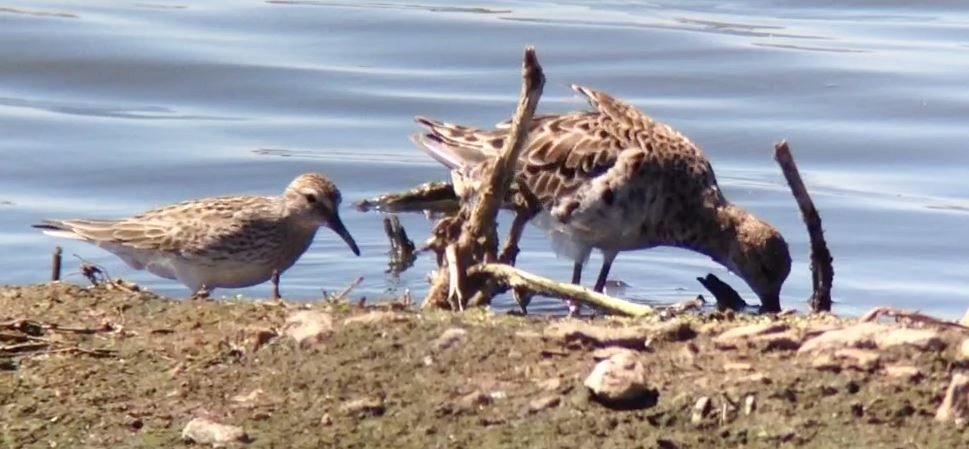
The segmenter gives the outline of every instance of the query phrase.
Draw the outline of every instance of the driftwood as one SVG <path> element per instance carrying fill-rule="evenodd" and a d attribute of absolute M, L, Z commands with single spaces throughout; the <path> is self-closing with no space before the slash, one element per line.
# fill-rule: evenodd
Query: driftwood
<path fill-rule="evenodd" d="M 742 298 L 732 287 L 721 280 L 713 274 L 709 274 L 705 277 L 698 277 L 697 279 L 715 298 L 718 310 L 723 311 L 727 310 L 740 311 L 744 310 L 748 306 Z"/>
<path fill-rule="evenodd" d="M 655 313 L 655 309 L 647 305 L 637 304 L 609 296 L 578 285 L 562 283 L 540 276 L 520 270 L 509 265 L 494 263 L 475 265 L 470 270 L 471 274 L 486 274 L 500 283 L 513 289 L 516 293 L 516 299 L 520 295 L 539 295 L 574 300 L 616 314 L 636 317 L 650 315 Z"/>
<path fill-rule="evenodd" d="M 486 179 L 475 193 L 477 201 L 463 204 L 455 220 L 439 224 L 435 229 L 435 235 L 441 234 L 437 230 L 443 225 L 452 232 L 455 223 L 462 223 L 456 243 L 450 239 L 443 259 L 446 264 L 439 267 L 439 274 L 434 279 L 424 306 L 448 307 L 452 309 L 462 309 L 470 302 L 479 303 L 489 301 L 495 290 L 494 282 L 479 279 L 472 283 L 468 278 L 469 268 L 479 263 L 493 262 L 497 260 L 497 247 L 496 216 L 506 197 L 515 175 L 519 156 L 527 140 L 528 128 L 543 90 L 545 78 L 534 49 L 530 47 L 525 50 L 522 71 L 523 82 L 518 104 L 510 126 L 510 132 L 499 155 Z M 447 289 L 443 285 L 444 281 L 448 283 Z M 440 295 L 447 291 L 446 298 Z M 439 262 L 443 258 L 439 252 Z"/>
<path fill-rule="evenodd" d="M 56 282 L 61 279 L 62 261 L 62 254 L 63 252 L 61 246 L 56 246 L 52 254 L 51 275 L 51 281 Z"/>
<path fill-rule="evenodd" d="M 445 182 L 428 182 L 403 192 L 383 194 L 374 198 L 361 200 L 355 203 L 356 208 L 364 212 L 375 210 L 386 212 L 404 212 L 427 211 L 446 213 L 455 213 L 460 207 L 460 203 L 452 185 Z"/>
<path fill-rule="evenodd" d="M 939 319 L 916 311 L 911 311 L 888 307 L 876 307 L 858 319 L 861 322 L 876 322 L 882 317 L 888 316 L 896 318 L 896 320 L 905 320 L 916 323 L 960 330 L 961 331 L 969 331 L 969 326 L 951 321 Z"/>
<path fill-rule="evenodd" d="M 831 291 L 834 273 L 832 264 L 833 259 L 824 239 L 821 219 L 805 187 L 786 141 L 782 141 L 775 145 L 775 159 L 780 166 L 800 209 L 805 224 L 809 234 L 811 245 L 811 264 L 813 293 L 809 302 L 813 312 L 830 311 L 832 306 Z"/>
<path fill-rule="evenodd" d="M 401 224 L 399 218 L 395 215 L 388 215 L 383 218 L 384 229 L 391 245 L 389 266 L 387 272 L 397 275 L 412 266 L 416 258 L 414 242 L 409 239 L 405 229 Z"/>

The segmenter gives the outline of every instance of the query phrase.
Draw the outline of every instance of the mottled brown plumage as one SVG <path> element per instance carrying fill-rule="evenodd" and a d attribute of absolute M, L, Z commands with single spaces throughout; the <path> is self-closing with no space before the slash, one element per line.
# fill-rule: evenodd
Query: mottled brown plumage
<path fill-rule="evenodd" d="M 199 199 L 161 207 L 126 219 L 116 220 L 48 220 L 34 226 L 51 235 L 82 240 L 95 244 L 117 255 L 135 269 L 145 269 L 161 277 L 178 280 L 195 292 L 202 288 L 241 287 L 257 284 L 270 279 L 274 270 L 282 272 L 291 267 L 309 246 L 320 226 L 329 226 L 345 240 L 355 254 L 360 254 L 357 246 L 340 219 L 337 209 L 341 202 L 341 195 L 335 184 L 319 174 L 304 174 L 292 181 L 281 196 L 231 196 Z"/>
<path fill-rule="evenodd" d="M 536 218 L 539 226 L 548 230 L 558 251 L 576 260 L 573 282 L 579 282 L 580 271 L 592 248 L 602 249 L 605 260 L 595 287 L 601 292 L 612 262 L 619 251 L 664 246 L 688 248 L 706 254 L 743 277 L 769 310 L 778 309 L 780 288 L 789 273 L 790 259 L 786 243 L 777 229 L 724 199 L 709 161 L 693 142 L 667 125 L 657 122 L 633 107 L 602 92 L 578 86 L 572 88 L 586 97 L 594 111 L 536 116 L 532 122 L 529 141 L 519 160 L 519 180 L 537 196 L 547 213 Z M 502 147 L 507 131 L 507 121 L 493 130 L 483 130 L 421 118 L 416 119 L 428 132 L 414 136 L 414 140 L 436 159 L 455 170 L 463 179 L 482 180 Z"/>

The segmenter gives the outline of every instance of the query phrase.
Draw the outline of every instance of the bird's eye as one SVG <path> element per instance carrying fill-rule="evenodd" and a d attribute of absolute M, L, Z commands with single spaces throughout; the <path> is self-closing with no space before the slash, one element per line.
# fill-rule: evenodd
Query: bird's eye
<path fill-rule="evenodd" d="M 316 196 L 312 194 L 306 194 L 304 195 L 307 202 L 311 203 L 315 203 L 317 200 Z"/>

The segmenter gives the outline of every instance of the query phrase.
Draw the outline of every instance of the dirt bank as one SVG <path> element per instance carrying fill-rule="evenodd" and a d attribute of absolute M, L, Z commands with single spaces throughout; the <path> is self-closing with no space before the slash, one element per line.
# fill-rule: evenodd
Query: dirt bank
<path fill-rule="evenodd" d="M 619 448 L 800 447 L 969 448 L 969 431 L 934 419 L 954 372 L 968 369 L 961 356 L 962 330 L 934 330 L 908 336 L 895 324 L 890 332 L 865 328 L 868 340 L 826 343 L 833 330 L 854 324 L 835 319 L 692 316 L 663 322 L 600 318 L 589 321 L 495 315 L 480 311 L 461 313 L 417 313 L 408 309 L 320 303 L 311 306 L 243 300 L 181 301 L 140 293 L 61 285 L 0 288 L 0 447 L 183 447 L 182 429 L 196 416 L 243 429 L 247 447 L 359 447 L 429 448 L 440 447 Z M 599 404 L 583 384 L 606 345 L 630 346 L 645 368 L 649 392 L 644 400 L 619 411 Z M 301 345 L 288 334 L 287 317 L 322 319 Z"/>

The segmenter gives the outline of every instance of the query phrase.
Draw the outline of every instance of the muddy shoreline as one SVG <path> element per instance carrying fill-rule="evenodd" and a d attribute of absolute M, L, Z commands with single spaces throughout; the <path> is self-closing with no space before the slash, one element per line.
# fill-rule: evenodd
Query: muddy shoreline
<path fill-rule="evenodd" d="M 0 288 L 0 440 L 2 447 L 188 447 L 182 431 L 196 417 L 240 428 L 246 437 L 229 445 L 244 447 L 530 447 L 535 448 L 880 447 L 969 448 L 969 433 L 959 423 L 935 419 L 954 375 L 969 370 L 963 343 L 968 335 L 962 329 L 889 323 L 865 325 L 833 317 L 756 317 L 727 314 L 685 315 L 671 320 L 606 318 L 579 320 L 535 316 L 521 317 L 476 310 L 461 313 L 421 312 L 394 302 L 362 307 L 351 302 L 285 303 L 256 300 L 184 301 L 138 292 L 58 284 Z M 643 365 L 650 398 L 623 409 L 605 405 L 583 384 L 600 359 L 607 358 L 621 346 Z M 308 317 L 322 320 L 301 335 L 298 320 Z M 870 334 L 833 338 L 858 329 Z"/>

